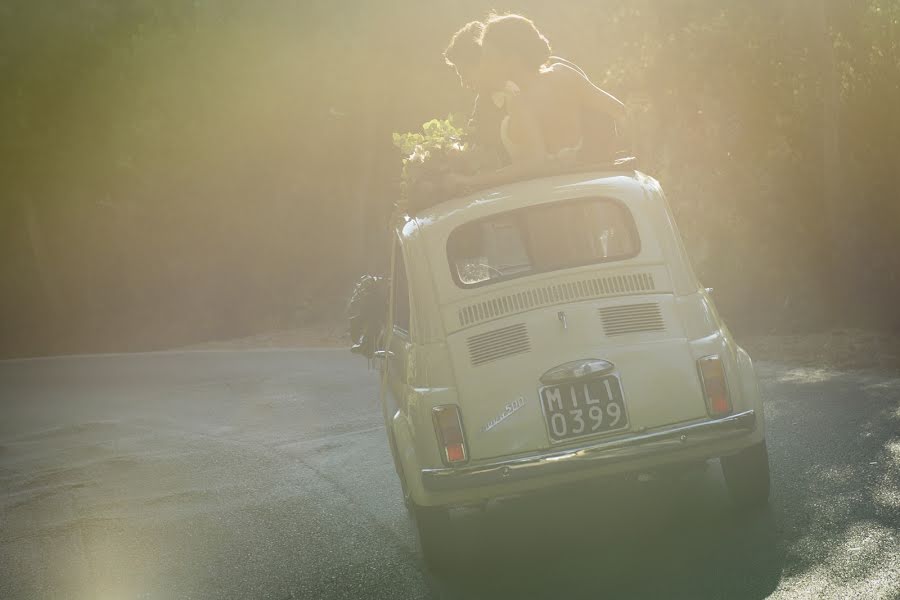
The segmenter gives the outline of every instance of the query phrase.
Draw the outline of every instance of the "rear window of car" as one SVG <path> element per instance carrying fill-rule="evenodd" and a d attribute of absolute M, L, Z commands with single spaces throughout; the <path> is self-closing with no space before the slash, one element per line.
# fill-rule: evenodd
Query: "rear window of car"
<path fill-rule="evenodd" d="M 448 238 L 447 251 L 451 272 L 457 285 L 464 287 L 481 286 L 532 274 L 590 264 L 624 260 L 636 256 L 640 250 L 640 243 L 631 213 L 622 202 L 609 198 L 593 198 L 545 204 L 511 211 L 467 223 L 455 229 Z"/>

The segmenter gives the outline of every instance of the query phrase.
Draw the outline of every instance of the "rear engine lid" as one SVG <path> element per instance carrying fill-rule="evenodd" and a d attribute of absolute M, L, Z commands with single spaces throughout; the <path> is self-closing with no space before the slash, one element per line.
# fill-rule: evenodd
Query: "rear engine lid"
<path fill-rule="evenodd" d="M 670 294 L 648 294 L 639 296 L 553 305 L 475 325 L 447 337 L 471 459 L 475 460 L 525 453 L 614 434 L 606 427 L 610 424 L 619 435 L 705 417 L 705 405 L 694 361 Z M 562 364 L 588 360 L 608 361 L 613 368 L 587 389 L 556 382 L 558 389 L 546 390 L 548 383 L 541 378 Z M 597 418 L 613 419 L 621 411 L 626 423 L 597 423 Z M 566 428 L 563 432 L 559 418 L 548 413 L 565 410 Z M 600 416 L 589 401 L 599 399 L 605 414 Z M 595 428 L 579 432 L 578 418 Z M 566 406 L 547 406 L 548 395 Z M 619 406 L 606 408 L 615 397 Z M 599 380 L 606 376 L 612 377 L 606 384 Z"/>

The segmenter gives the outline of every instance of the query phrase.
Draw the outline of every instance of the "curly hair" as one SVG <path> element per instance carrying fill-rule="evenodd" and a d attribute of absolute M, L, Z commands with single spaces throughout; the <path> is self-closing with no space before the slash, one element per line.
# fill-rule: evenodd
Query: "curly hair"
<path fill-rule="evenodd" d="M 484 30 L 484 24 L 479 21 L 473 21 L 466 24 L 453 35 L 450 42 L 443 55 L 446 63 L 452 67 L 459 65 L 468 66 L 476 64 L 481 58 L 481 40 Z"/>
<path fill-rule="evenodd" d="M 504 15 L 491 15 L 484 26 L 480 41 L 482 46 L 493 48 L 518 61 L 528 69 L 538 69 L 548 61 L 552 52 L 550 44 L 546 37 L 537 29 L 532 20 L 517 14 L 508 14 Z"/>

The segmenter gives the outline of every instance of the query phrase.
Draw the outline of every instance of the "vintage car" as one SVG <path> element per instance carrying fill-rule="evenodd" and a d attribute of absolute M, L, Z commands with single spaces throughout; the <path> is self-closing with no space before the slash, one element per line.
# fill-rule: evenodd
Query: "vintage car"
<path fill-rule="evenodd" d="M 613 169 L 556 175 L 502 186 L 446 201 L 399 219 L 394 230 L 387 323 L 375 356 L 382 376 L 382 405 L 387 434 L 406 503 L 414 517 L 426 559 L 439 557 L 449 509 L 610 474 L 650 471 L 665 466 L 720 458 L 728 491 L 739 506 L 759 506 L 768 502 L 769 476 L 762 403 L 750 357 L 735 342 L 694 273 L 662 189 L 656 180 L 638 171 Z"/>

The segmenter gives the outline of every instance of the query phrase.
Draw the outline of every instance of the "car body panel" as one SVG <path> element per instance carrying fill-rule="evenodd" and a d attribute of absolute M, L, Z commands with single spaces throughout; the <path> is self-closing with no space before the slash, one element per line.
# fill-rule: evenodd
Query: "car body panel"
<path fill-rule="evenodd" d="M 705 402 L 696 372 L 695 360 L 678 321 L 671 294 L 642 295 L 639 302 L 659 306 L 666 329 L 662 331 L 637 332 L 611 336 L 605 335 L 598 311 L 606 308 L 632 306 L 636 299 L 630 297 L 566 304 L 531 312 L 524 321 L 517 315 L 479 326 L 466 331 L 448 336 L 451 360 L 457 377 L 457 388 L 460 398 L 466 399 L 462 407 L 466 422 L 471 456 L 476 459 L 507 455 L 551 446 L 541 409 L 538 392 L 541 374 L 563 363 L 590 358 L 606 360 L 613 364 L 622 385 L 625 407 L 632 430 L 638 430 L 700 418 L 706 415 Z M 501 358 L 485 364 L 472 365 L 466 342 L 481 330 L 496 330 L 511 322 L 526 324 L 531 341 L 529 351 Z M 524 406 L 498 426 L 485 430 L 491 419 L 503 412 L 506 404 L 520 398 L 524 399 Z M 558 317 L 558 312 L 564 312 L 567 325 L 563 326 Z"/>
<path fill-rule="evenodd" d="M 661 188 L 655 180 L 640 173 L 584 173 L 520 182 L 445 202 L 399 222 L 395 231 L 393 269 L 403 268 L 407 281 L 410 310 L 408 332 L 393 322 L 394 293 L 381 364 L 384 414 L 397 467 L 412 500 L 421 506 L 461 504 L 604 474 L 732 453 L 763 438 L 762 406 L 750 357 L 734 343 L 708 292 L 697 282 Z M 590 197 L 615 198 L 632 212 L 640 241 L 640 252 L 626 260 L 575 267 L 495 282 L 475 288 L 463 288 L 453 281 L 447 257 L 447 240 L 453 230 L 466 222 L 523 207 Z M 469 456 L 461 469 L 537 458 L 570 449 L 710 422 L 696 360 L 713 354 L 722 358 L 734 413 L 752 411 L 753 426 L 674 451 L 647 446 L 648 452 L 622 460 L 586 462 L 571 472 L 554 472 L 518 481 L 427 489 L 423 482 L 428 473 L 450 468 L 443 463 L 431 416 L 432 408 L 448 403 L 459 407 Z M 599 358 L 613 364 L 621 384 L 629 423 L 628 430 L 559 442 L 551 442 L 539 397 L 541 375 L 565 362 Z"/>

